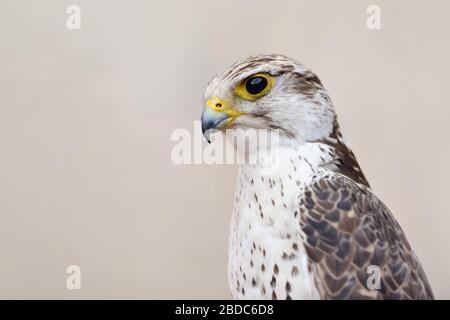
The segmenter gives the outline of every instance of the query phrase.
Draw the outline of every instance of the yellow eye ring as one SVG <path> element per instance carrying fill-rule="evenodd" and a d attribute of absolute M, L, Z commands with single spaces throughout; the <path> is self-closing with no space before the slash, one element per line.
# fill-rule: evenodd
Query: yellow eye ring
<path fill-rule="evenodd" d="M 275 78 L 267 74 L 263 73 L 259 73 L 251 76 L 247 78 L 238 85 L 235 90 L 235 94 L 247 100 L 255 100 L 267 94 L 273 86 L 275 82 Z"/>

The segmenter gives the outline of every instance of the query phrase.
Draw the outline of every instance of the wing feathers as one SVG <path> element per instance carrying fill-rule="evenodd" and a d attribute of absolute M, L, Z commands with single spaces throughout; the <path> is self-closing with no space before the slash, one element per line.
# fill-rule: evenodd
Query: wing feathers
<path fill-rule="evenodd" d="M 299 202 L 299 219 L 305 241 L 306 250 L 311 264 L 317 275 L 317 282 L 323 299 L 432 299 L 433 295 L 424 272 L 417 258 L 411 249 L 401 228 L 385 205 L 365 186 L 356 183 L 344 176 L 338 174 L 316 177 L 304 193 Z M 367 280 L 370 275 L 367 268 L 371 265 L 379 266 L 381 287 L 377 290 L 367 288 Z"/>

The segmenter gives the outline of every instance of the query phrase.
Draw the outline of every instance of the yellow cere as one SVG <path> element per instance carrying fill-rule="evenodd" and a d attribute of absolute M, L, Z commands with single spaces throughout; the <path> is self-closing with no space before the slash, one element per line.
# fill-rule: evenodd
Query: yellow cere
<path fill-rule="evenodd" d="M 219 112 L 223 112 L 234 118 L 245 114 L 244 112 L 240 112 L 235 109 L 234 109 L 232 105 L 226 101 L 217 97 L 211 97 L 206 103 L 206 105 L 215 111 Z"/>

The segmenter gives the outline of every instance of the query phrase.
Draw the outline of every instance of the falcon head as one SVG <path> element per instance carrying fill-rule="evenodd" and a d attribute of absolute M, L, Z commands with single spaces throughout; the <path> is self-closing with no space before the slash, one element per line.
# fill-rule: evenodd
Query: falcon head
<path fill-rule="evenodd" d="M 205 108 L 201 117 L 203 133 L 207 139 L 212 130 L 223 130 L 227 128 L 258 129 L 279 130 L 281 144 L 294 145 L 316 141 L 329 136 L 333 129 L 335 114 L 330 99 L 319 78 L 310 70 L 295 60 L 282 55 L 256 55 L 235 63 L 228 69 L 217 75 L 207 86 L 204 93 Z"/>

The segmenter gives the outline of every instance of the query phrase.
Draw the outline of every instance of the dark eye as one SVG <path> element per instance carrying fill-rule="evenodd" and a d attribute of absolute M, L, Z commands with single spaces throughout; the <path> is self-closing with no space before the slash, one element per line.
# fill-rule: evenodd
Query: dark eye
<path fill-rule="evenodd" d="M 260 98 L 269 92 L 275 83 L 276 78 L 268 74 L 264 73 L 257 73 L 259 74 L 254 74 L 250 76 L 236 86 L 235 90 L 235 94 L 240 97 L 247 100 L 252 101 L 256 100 Z"/>
<path fill-rule="evenodd" d="M 268 83 L 267 79 L 263 77 L 259 76 L 249 78 L 246 82 L 245 87 L 248 93 L 253 94 L 251 95 L 256 95 L 260 93 L 267 87 Z"/>

